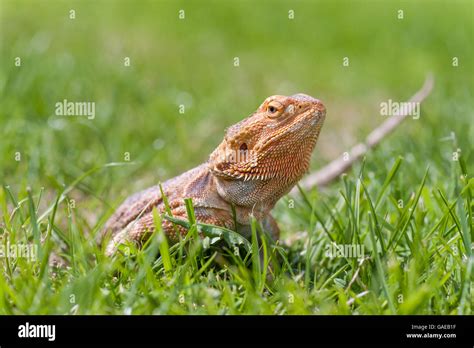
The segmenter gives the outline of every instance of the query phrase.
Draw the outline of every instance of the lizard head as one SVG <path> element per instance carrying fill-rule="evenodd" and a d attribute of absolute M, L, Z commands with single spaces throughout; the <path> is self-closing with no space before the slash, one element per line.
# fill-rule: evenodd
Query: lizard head
<path fill-rule="evenodd" d="M 293 187 L 308 169 L 311 155 L 315 145 L 326 114 L 325 106 L 318 100 L 305 94 L 297 94 L 290 96 L 275 95 L 266 99 L 252 115 L 227 129 L 224 139 L 211 155 L 208 164 L 210 170 L 217 180 L 219 194 L 229 201 L 239 205 L 252 205 L 265 200 L 276 201 Z M 253 198 L 248 196 L 253 194 L 257 195 Z"/>

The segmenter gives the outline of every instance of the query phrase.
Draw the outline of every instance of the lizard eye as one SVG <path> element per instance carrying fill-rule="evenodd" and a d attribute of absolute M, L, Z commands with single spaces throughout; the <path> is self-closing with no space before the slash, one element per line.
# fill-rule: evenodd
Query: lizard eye
<path fill-rule="evenodd" d="M 267 109 L 266 109 L 269 115 L 268 116 L 272 118 L 274 118 L 278 117 L 281 113 L 282 108 L 282 104 L 276 101 L 272 101 L 267 105 Z"/>

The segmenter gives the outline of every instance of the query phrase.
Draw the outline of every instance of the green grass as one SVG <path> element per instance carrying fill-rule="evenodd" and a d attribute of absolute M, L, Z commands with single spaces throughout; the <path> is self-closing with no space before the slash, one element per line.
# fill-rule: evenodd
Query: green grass
<path fill-rule="evenodd" d="M 1 31 L 0 104 L 0 243 L 37 245 L 38 256 L 34 263 L 24 258 L 0 258 L 0 314 L 348 314 L 471 314 L 474 305 L 473 280 L 473 163 L 473 16 L 470 1 L 432 2 L 325 1 L 225 2 L 207 1 L 208 9 L 197 2 L 145 2 L 140 8 L 132 1 L 33 2 L 2 0 L 0 4 Z M 403 101 L 420 87 L 428 71 L 436 78 L 434 91 L 422 106 L 420 120 L 409 119 L 342 179 L 327 188 L 282 198 L 273 211 L 287 243 L 271 244 L 256 221 L 252 226 L 252 237 L 246 241 L 231 231 L 195 223 L 189 201 L 189 233 L 180 244 L 169 245 L 159 229 L 143 250 L 124 246 L 116 257 L 107 258 L 94 240 L 112 210 L 129 194 L 171 177 L 204 161 L 223 136 L 223 129 L 247 116 L 269 95 L 305 92 L 323 100 L 329 112 L 312 163 L 313 170 L 340 154 L 384 120 L 379 111 L 380 102 L 390 99 Z M 63 100 L 96 102 L 96 119 L 56 117 L 54 104 Z M 363 246 L 364 257 L 328 257 L 327 248 L 333 244 Z M 47 261 L 52 251 L 68 261 L 66 267 L 52 268 Z M 178 9 L 186 9 L 186 20 L 178 20 Z M 68 19 L 69 9 L 76 8 L 76 20 Z M 342 67 L 342 57 L 350 57 L 350 67 Z M 123 57 L 131 57 L 131 67 L 123 67 Z M 295 10 L 295 20 L 287 20 L 289 8 Z M 397 20 L 397 9 L 404 9 L 404 20 Z M 14 58 L 20 56 L 23 66 L 15 67 Z M 234 57 L 240 57 L 240 67 L 233 67 Z M 459 66 L 452 67 L 453 57 L 459 57 Z M 167 216 L 155 215 L 156 225 Z M 185 114 L 179 114 L 179 104 L 185 105 Z M 199 231 L 208 237 L 195 238 Z"/>

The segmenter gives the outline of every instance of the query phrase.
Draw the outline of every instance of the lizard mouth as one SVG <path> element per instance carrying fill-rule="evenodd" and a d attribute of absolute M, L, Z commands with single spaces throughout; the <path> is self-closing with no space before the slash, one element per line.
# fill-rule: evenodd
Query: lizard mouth
<path fill-rule="evenodd" d="M 326 109 L 323 103 L 319 100 L 304 94 L 298 94 L 293 97 L 298 100 L 303 101 L 307 103 L 307 109 L 301 117 L 294 123 L 297 127 L 301 126 L 305 127 L 306 133 L 310 136 L 318 136 L 326 115 Z"/>
<path fill-rule="evenodd" d="M 263 148 L 270 146 L 276 142 L 280 142 L 283 139 L 291 135 L 300 140 L 304 138 L 309 139 L 314 139 L 318 136 L 326 115 L 326 110 L 324 106 L 320 101 L 308 96 L 306 96 L 312 100 L 307 104 L 303 106 L 298 115 L 293 119 L 289 125 L 266 140 L 260 147 Z"/>

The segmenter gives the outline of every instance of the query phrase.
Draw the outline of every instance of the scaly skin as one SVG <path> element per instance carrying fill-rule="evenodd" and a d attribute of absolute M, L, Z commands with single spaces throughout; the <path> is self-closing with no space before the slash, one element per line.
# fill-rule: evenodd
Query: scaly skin
<path fill-rule="evenodd" d="M 289 97 L 277 95 L 267 98 L 259 108 L 252 115 L 227 129 L 224 139 L 211 155 L 207 162 L 165 182 L 162 186 L 168 200 L 174 217 L 187 220 L 184 198 L 192 198 L 197 221 L 226 227 L 248 236 L 250 228 L 250 217 L 252 213 L 277 240 L 279 236 L 279 229 L 270 212 L 278 200 L 296 184 L 308 169 L 311 155 L 317 141 L 326 113 L 324 105 L 318 100 L 303 94 L 297 94 Z M 158 212 L 164 213 L 165 209 L 159 187 L 155 186 L 130 196 L 106 222 L 102 237 L 109 234 L 111 238 L 106 249 L 108 255 L 113 254 L 119 244 L 127 241 L 142 242 L 154 231 L 152 210 L 155 206 Z M 163 229 L 171 242 L 179 240 L 176 232 L 184 235 L 187 231 L 182 227 L 177 227 L 163 218 Z M 235 208 L 238 226 L 234 226 L 232 204 Z"/>

